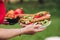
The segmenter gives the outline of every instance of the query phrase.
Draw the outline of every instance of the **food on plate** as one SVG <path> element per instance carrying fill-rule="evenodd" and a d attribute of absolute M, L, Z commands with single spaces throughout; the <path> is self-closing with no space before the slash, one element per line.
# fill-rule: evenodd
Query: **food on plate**
<path fill-rule="evenodd" d="M 9 24 L 13 24 L 18 23 L 18 19 L 19 20 L 21 16 L 18 16 L 24 14 L 24 12 L 23 8 L 18 8 L 15 10 L 9 10 L 5 16 L 5 18 L 4 23 L 7 24 L 8 23 Z M 5 22 L 5 20 L 6 20 L 6 21 Z"/>
<path fill-rule="evenodd" d="M 19 21 L 20 24 L 30 25 L 31 24 L 35 24 L 35 25 L 39 24 L 43 26 L 47 25 L 51 20 L 50 19 L 51 14 L 50 16 L 49 12 L 45 11 L 42 11 L 40 12 L 39 12 L 35 14 L 26 14 L 21 17 Z"/>

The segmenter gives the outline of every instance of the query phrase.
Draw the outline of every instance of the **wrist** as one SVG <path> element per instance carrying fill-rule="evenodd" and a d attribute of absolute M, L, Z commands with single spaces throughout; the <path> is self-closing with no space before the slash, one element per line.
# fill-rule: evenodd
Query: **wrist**
<path fill-rule="evenodd" d="M 29 33 L 29 29 L 23 28 L 20 29 L 21 33 L 21 34 L 25 34 Z"/>
<path fill-rule="evenodd" d="M 21 28 L 20 31 L 21 34 L 25 34 L 26 31 L 25 28 Z"/>

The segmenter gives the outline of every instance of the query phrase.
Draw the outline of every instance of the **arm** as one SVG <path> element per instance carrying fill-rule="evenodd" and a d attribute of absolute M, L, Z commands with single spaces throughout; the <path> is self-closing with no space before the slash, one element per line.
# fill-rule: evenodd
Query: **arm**
<path fill-rule="evenodd" d="M 37 32 L 39 32 L 45 30 L 45 28 L 41 29 L 39 29 L 39 25 L 34 25 L 30 24 L 32 25 L 27 25 L 26 27 L 19 29 L 1 29 L 0 27 L 0 39 L 8 39 L 22 34 L 33 34 Z"/>
<path fill-rule="evenodd" d="M 0 29 L 0 39 L 7 39 L 18 35 L 23 34 L 23 28 L 19 29 Z M 22 30 L 22 31 L 21 32 L 21 30 Z"/>

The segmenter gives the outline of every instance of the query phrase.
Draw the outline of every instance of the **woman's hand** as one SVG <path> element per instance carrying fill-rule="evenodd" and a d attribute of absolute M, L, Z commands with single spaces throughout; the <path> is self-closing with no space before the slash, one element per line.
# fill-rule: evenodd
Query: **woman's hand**
<path fill-rule="evenodd" d="M 40 25 L 36 25 L 30 24 L 32 25 L 25 25 L 25 27 L 20 31 L 24 31 L 24 34 L 32 34 L 43 31 L 44 30 L 46 29 L 44 28 L 40 28 L 39 29 Z"/>

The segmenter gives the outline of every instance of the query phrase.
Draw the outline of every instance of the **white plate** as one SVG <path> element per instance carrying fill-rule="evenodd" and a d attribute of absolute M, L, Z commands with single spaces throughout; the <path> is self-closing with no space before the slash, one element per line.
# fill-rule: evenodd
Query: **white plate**
<path fill-rule="evenodd" d="M 40 27 L 38 28 L 47 28 L 51 23 L 51 21 L 49 21 L 49 22 L 43 25 L 39 25 Z M 34 25 L 36 25 L 35 23 Z"/>

